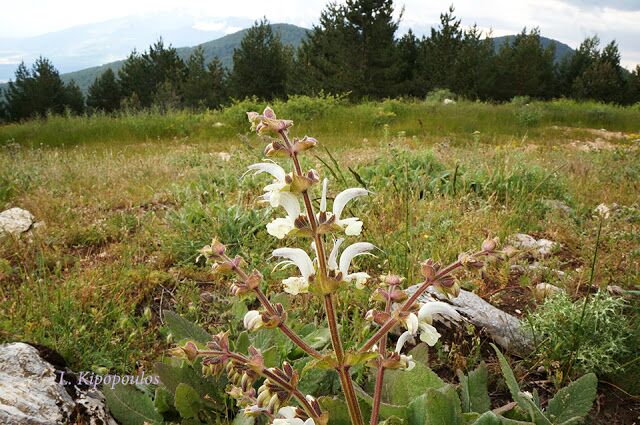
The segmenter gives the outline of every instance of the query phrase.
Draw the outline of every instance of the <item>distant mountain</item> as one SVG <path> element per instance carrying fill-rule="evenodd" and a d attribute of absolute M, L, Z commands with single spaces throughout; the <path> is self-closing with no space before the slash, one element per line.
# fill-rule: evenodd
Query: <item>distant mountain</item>
<path fill-rule="evenodd" d="M 252 20 L 244 18 L 202 18 L 178 11 L 150 13 L 113 19 L 102 22 L 83 25 L 32 37 L 14 38 L 0 38 L 0 82 L 12 79 L 16 68 L 21 61 L 31 65 L 39 55 L 43 55 L 50 59 L 61 73 L 67 73 L 123 59 L 135 48 L 143 50 L 162 36 L 165 43 L 175 46 L 191 46 L 221 37 L 251 26 Z"/>
<path fill-rule="evenodd" d="M 205 59 L 207 63 L 217 57 L 220 59 L 225 67 L 230 68 L 232 64 L 233 50 L 238 47 L 248 29 L 244 29 L 228 35 L 190 47 L 183 47 L 177 48 L 178 55 L 185 60 L 189 57 L 194 50 L 199 46 L 203 48 Z M 64 73 L 60 75 L 64 82 L 75 81 L 83 92 L 87 92 L 88 88 L 98 76 L 102 74 L 106 69 L 110 68 L 116 72 L 120 69 L 125 60 L 119 60 L 99 66 L 92 67 L 73 72 Z M 289 24 L 272 24 L 273 31 L 280 35 L 283 44 L 292 46 L 296 48 L 301 44 L 302 40 L 306 37 L 308 30 L 304 28 Z M 6 87 L 6 84 L 0 84 L 0 89 Z"/>
<path fill-rule="evenodd" d="M 215 57 L 219 58 L 225 67 L 231 68 L 232 62 L 233 50 L 239 46 L 241 41 L 248 29 L 246 28 L 227 35 L 189 47 L 177 47 L 178 55 L 185 60 L 189 57 L 196 47 L 201 46 L 204 52 L 205 59 L 208 63 Z M 93 81 L 107 69 L 110 68 L 116 72 L 120 69 L 124 61 L 123 59 L 71 72 L 64 72 L 64 68 L 54 61 L 54 65 L 63 72 L 60 77 L 66 82 L 74 80 L 85 93 Z M 308 29 L 285 23 L 272 24 L 273 31 L 280 35 L 281 39 L 285 45 L 289 45 L 295 48 L 299 46 L 308 33 Z M 552 43 L 556 44 L 555 60 L 557 62 L 567 55 L 571 55 L 574 51 L 571 47 L 559 41 L 541 36 L 541 43 L 545 48 Z M 509 35 L 492 38 L 496 51 L 506 42 L 510 42 L 515 36 Z M 176 30 L 171 38 L 163 36 L 164 40 L 175 39 L 178 33 L 187 38 L 201 36 L 197 29 L 196 32 Z M 113 39 L 112 43 L 121 46 L 120 33 L 116 34 L 104 35 L 104 42 L 108 44 Z M 226 31 L 233 27 L 226 20 L 224 25 L 211 24 L 210 28 L 218 28 Z M 147 46 L 159 38 L 160 34 L 154 32 Z M 127 52 L 122 54 L 121 58 L 126 56 L 134 49 L 131 47 Z M 90 62 L 92 57 L 89 51 L 87 59 L 82 59 Z M 110 28 L 119 27 L 110 21 Z M 0 84 L 0 89 L 6 88 L 6 84 Z M 61 39 L 67 36 L 63 34 L 58 35 Z M 178 24 L 175 24 L 179 28 L 184 28 Z M 137 49 L 143 51 L 147 47 Z M 55 55 L 47 55 L 47 57 L 55 57 Z"/>
<path fill-rule="evenodd" d="M 571 55 L 575 52 L 571 47 L 559 41 L 541 36 L 540 39 L 542 47 L 546 49 L 550 44 L 555 44 L 556 47 L 555 52 L 555 59 L 556 63 L 563 59 L 566 55 Z M 506 35 L 508 36 L 494 37 L 492 38 L 496 52 L 498 51 L 503 44 L 507 42 L 511 42 L 516 37 L 513 35 Z"/>

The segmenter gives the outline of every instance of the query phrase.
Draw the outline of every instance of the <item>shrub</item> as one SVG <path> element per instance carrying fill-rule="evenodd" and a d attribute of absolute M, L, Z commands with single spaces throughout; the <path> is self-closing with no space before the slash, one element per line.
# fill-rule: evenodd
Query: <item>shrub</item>
<path fill-rule="evenodd" d="M 538 345 L 536 352 L 538 358 L 551 370 L 565 373 L 569 370 L 579 373 L 595 372 L 597 374 L 611 374 L 621 370 L 620 360 L 630 350 L 628 337 L 633 332 L 625 315 L 625 301 L 620 298 L 614 298 L 602 292 L 598 293 L 586 302 L 582 300 L 574 301 L 564 294 L 550 298 L 533 314 L 529 316 L 528 322 Z"/>

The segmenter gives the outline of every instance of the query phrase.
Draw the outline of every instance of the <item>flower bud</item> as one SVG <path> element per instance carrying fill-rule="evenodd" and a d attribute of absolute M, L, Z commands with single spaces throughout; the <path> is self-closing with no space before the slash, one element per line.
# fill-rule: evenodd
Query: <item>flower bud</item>
<path fill-rule="evenodd" d="M 434 280 L 437 274 L 437 268 L 435 263 L 430 259 L 427 260 L 421 263 L 421 273 L 425 280 L 430 282 Z"/>
<path fill-rule="evenodd" d="M 192 361 L 196 359 L 198 355 L 198 349 L 194 343 L 189 341 L 182 347 L 177 347 L 169 350 L 168 353 L 172 356 L 178 358 L 186 359 Z"/>
<path fill-rule="evenodd" d="M 305 136 L 303 139 L 294 141 L 294 151 L 297 152 L 302 152 L 313 148 L 318 145 L 316 144 L 318 143 L 316 139 L 311 137 Z"/>
<path fill-rule="evenodd" d="M 498 240 L 497 238 L 488 238 L 482 242 L 482 250 L 486 252 L 493 252 L 497 246 Z"/>
<path fill-rule="evenodd" d="M 251 310 L 246 313 L 244 317 L 243 322 L 245 329 L 250 331 L 254 331 L 259 329 L 263 327 L 263 323 L 262 316 L 260 312 L 256 310 Z"/>
<path fill-rule="evenodd" d="M 384 276 L 384 283 L 390 286 L 398 286 L 402 282 L 402 278 L 399 276 L 389 274 L 391 275 L 388 275 Z"/>

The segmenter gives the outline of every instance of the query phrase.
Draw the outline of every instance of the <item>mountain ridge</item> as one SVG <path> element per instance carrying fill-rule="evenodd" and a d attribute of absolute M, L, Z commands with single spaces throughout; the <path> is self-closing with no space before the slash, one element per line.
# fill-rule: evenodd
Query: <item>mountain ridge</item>
<path fill-rule="evenodd" d="M 192 46 L 176 47 L 177 53 L 185 61 L 197 47 L 201 46 L 207 63 L 215 57 L 219 58 L 224 66 L 230 69 L 232 65 L 233 50 L 238 47 L 248 28 Z M 116 74 L 126 59 L 122 59 L 100 65 L 94 66 L 71 72 L 61 73 L 62 80 L 66 83 L 72 80 L 76 82 L 82 91 L 86 94 L 89 87 L 97 77 L 110 67 Z M 306 36 L 310 30 L 296 25 L 285 23 L 276 23 L 271 25 L 275 33 L 280 35 L 283 44 L 297 48 Z M 545 48 L 552 43 L 556 44 L 555 60 L 559 61 L 566 55 L 575 52 L 570 46 L 557 40 L 541 36 L 541 43 Z M 502 44 L 512 39 L 515 35 L 492 37 L 496 52 Z M 1 83 L 0 89 L 6 89 L 8 83 Z"/>

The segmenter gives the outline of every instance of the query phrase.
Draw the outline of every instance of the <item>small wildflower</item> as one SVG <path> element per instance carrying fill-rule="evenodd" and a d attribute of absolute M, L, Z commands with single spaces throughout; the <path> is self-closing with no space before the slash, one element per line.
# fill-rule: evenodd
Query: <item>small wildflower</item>
<path fill-rule="evenodd" d="M 250 331 L 254 331 L 259 329 L 263 327 L 264 323 L 263 324 L 262 316 L 260 312 L 256 310 L 249 310 L 245 315 L 243 321 L 245 329 Z"/>
<path fill-rule="evenodd" d="M 598 217 L 602 219 L 606 219 L 610 218 L 611 210 L 606 204 L 602 203 L 596 207 L 594 211 Z"/>

